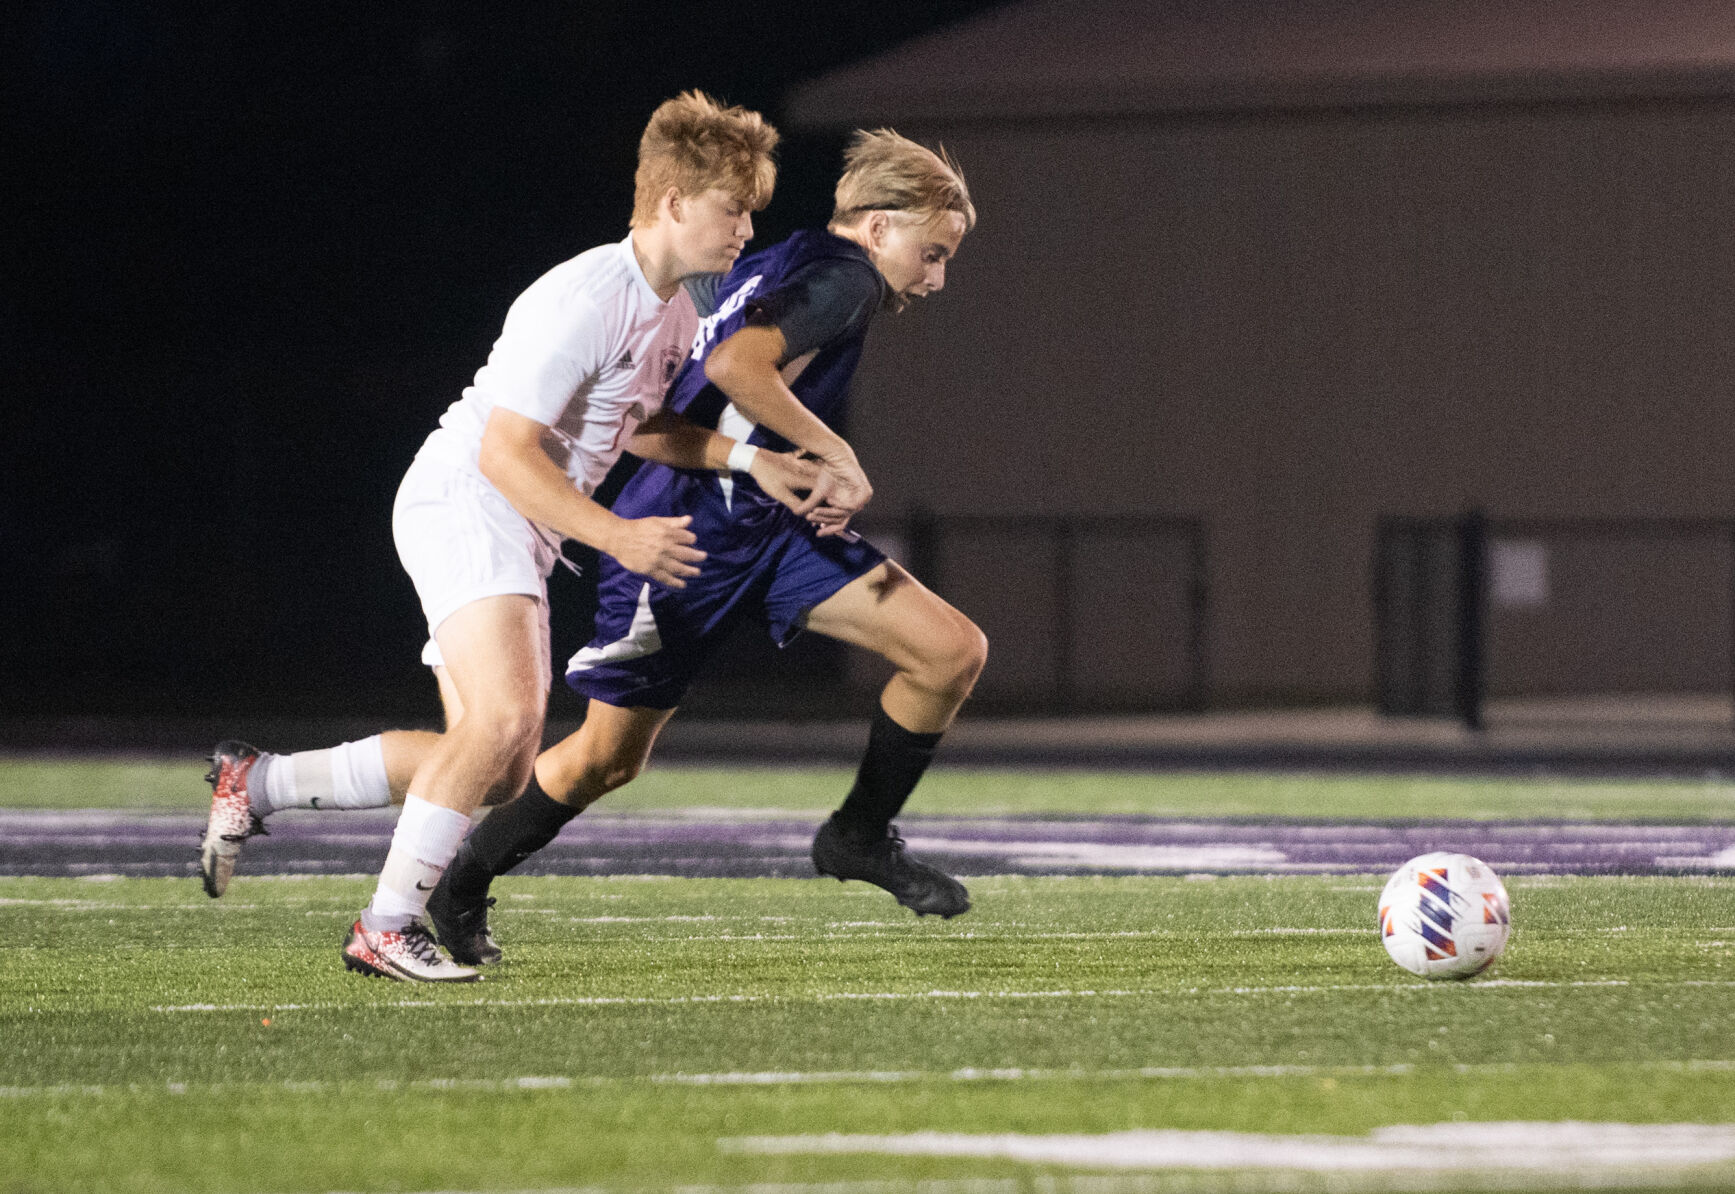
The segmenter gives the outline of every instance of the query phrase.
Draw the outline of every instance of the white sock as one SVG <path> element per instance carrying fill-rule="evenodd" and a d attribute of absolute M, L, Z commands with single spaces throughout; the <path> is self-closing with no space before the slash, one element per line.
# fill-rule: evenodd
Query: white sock
<path fill-rule="evenodd" d="M 401 929 L 412 920 L 424 916 L 429 895 L 451 861 L 471 825 L 468 815 L 432 804 L 412 794 L 407 797 L 374 896 L 361 918 L 364 927 L 373 932 Z"/>
<path fill-rule="evenodd" d="M 285 755 L 261 754 L 249 777 L 249 798 L 254 812 L 263 817 L 286 808 L 321 808 L 357 809 L 389 806 L 392 795 L 384 759 L 382 736 L 378 735 L 330 748 Z"/>

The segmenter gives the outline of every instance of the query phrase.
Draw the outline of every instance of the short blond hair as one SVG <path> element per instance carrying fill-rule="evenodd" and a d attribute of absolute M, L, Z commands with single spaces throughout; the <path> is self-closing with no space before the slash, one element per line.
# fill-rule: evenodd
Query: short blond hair
<path fill-rule="evenodd" d="M 887 210 L 909 213 L 928 221 L 949 210 L 964 216 L 966 232 L 974 226 L 976 215 L 963 174 L 942 146 L 937 153 L 885 127 L 874 131 L 857 130 L 844 154 L 844 172 L 837 185 L 832 225 L 847 225 L 870 211 Z"/>
<path fill-rule="evenodd" d="M 773 154 L 780 135 L 761 114 L 738 106 L 727 106 L 695 89 L 663 102 L 652 114 L 639 144 L 632 227 L 644 227 L 655 222 L 658 204 L 670 186 L 683 195 L 694 195 L 712 188 L 723 189 L 756 211 L 768 204 L 777 178 Z"/>

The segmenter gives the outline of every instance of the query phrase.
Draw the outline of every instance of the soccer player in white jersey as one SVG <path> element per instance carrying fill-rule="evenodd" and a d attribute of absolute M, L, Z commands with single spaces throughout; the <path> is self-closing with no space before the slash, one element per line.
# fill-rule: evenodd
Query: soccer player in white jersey
<path fill-rule="evenodd" d="M 438 939 L 460 963 L 491 964 L 503 957 L 488 925 L 491 883 L 548 843 L 589 804 L 635 777 L 687 690 L 722 643 L 744 622 L 760 623 L 780 645 L 807 630 L 871 651 L 891 663 L 853 786 L 813 839 L 812 859 L 818 873 L 878 885 L 918 915 L 957 916 L 971 908 L 964 884 L 908 852 L 893 823 L 918 785 L 986 662 L 987 639 L 971 620 L 845 526 L 872 492 L 840 430 L 848 389 L 875 315 L 943 289 L 948 266 L 977 215 L 962 174 L 951 160 L 888 129 L 858 133 L 847 150 L 831 222 L 742 258 L 719 286 L 720 304 L 667 398 L 668 408 L 764 449 L 795 445 L 819 460 L 824 503 L 807 514 L 733 473 L 648 464 L 629 481 L 614 502 L 618 514 L 689 516 L 700 546 L 711 553 L 700 576 L 676 590 L 601 561 L 595 638 L 568 663 L 567 683 L 591 700 L 580 731 L 542 754 L 523 793 L 491 814 L 462 845 L 427 906 Z"/>
<path fill-rule="evenodd" d="M 660 412 L 663 390 L 683 364 L 700 319 L 683 282 L 727 270 L 752 234 L 751 213 L 767 203 L 774 181 L 776 132 L 761 116 L 693 92 L 666 102 L 655 111 L 641 139 L 631 233 L 620 242 L 593 249 L 547 272 L 514 301 L 487 363 L 423 445 L 400 486 L 392 521 L 399 557 L 415 584 L 432 635 L 422 659 L 436 669 L 448 723 L 443 736 L 397 732 L 301 757 L 279 758 L 255 779 L 256 753 L 226 742 L 214 757 L 212 812 L 200 859 L 207 892 L 221 894 L 245 837 L 262 829 L 259 813 L 328 794 L 337 808 L 388 802 L 392 770 L 412 767 L 401 816 L 374 897 L 351 930 L 342 955 L 350 970 L 413 981 L 469 981 L 478 975 L 440 952 L 423 921 L 426 901 L 484 799 L 508 799 L 524 786 L 540 744 L 551 669 L 546 586 L 562 538 L 578 539 L 657 583 L 682 588 L 703 559 L 684 518 L 621 519 L 588 497 L 624 448 L 665 463 L 724 470 L 737 463 L 796 506 L 795 485 L 813 474 L 788 455 L 763 452 L 731 458 L 734 440 Z M 272 772 L 282 781 L 258 808 L 252 789 L 268 789 Z"/>

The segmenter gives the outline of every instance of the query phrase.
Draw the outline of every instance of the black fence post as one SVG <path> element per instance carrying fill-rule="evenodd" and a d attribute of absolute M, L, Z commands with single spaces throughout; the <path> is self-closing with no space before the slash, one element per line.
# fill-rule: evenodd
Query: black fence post
<path fill-rule="evenodd" d="M 1487 517 L 1481 509 L 1471 508 L 1458 521 L 1458 616 L 1457 669 L 1455 691 L 1457 714 L 1469 729 L 1480 730 L 1484 727 L 1485 669 L 1485 618 L 1487 555 Z"/>
<path fill-rule="evenodd" d="M 908 519 L 907 567 L 914 576 L 930 589 L 939 590 L 940 521 L 932 510 L 917 504 L 911 508 Z"/>
<path fill-rule="evenodd" d="M 1190 611 L 1188 648 L 1189 668 L 1189 685 L 1186 701 L 1187 707 L 1194 712 L 1205 712 L 1209 701 L 1209 670 L 1207 617 L 1209 600 L 1208 551 L 1206 533 L 1202 520 L 1194 519 L 1189 525 L 1191 577 L 1189 588 Z"/>
<path fill-rule="evenodd" d="M 1077 696 L 1073 678 L 1075 633 L 1072 593 L 1075 562 L 1075 528 L 1072 518 L 1063 515 L 1053 522 L 1055 571 L 1053 596 L 1056 623 L 1055 658 L 1055 690 L 1056 704 L 1062 712 L 1073 712 Z"/>

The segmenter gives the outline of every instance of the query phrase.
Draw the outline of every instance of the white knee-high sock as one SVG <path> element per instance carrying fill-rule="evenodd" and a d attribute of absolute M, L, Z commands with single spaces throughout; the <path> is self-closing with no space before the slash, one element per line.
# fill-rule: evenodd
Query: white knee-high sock
<path fill-rule="evenodd" d="M 429 895 L 451 861 L 471 825 L 468 815 L 432 804 L 412 794 L 407 797 L 374 896 L 361 918 L 364 927 L 371 931 L 397 930 L 424 914 Z"/>
<path fill-rule="evenodd" d="M 249 776 L 249 798 L 253 811 L 263 817 L 287 808 L 321 808 L 355 809 L 385 807 L 391 802 L 391 789 L 384 759 L 382 735 L 376 735 L 332 748 L 277 755 L 262 753 Z"/>

